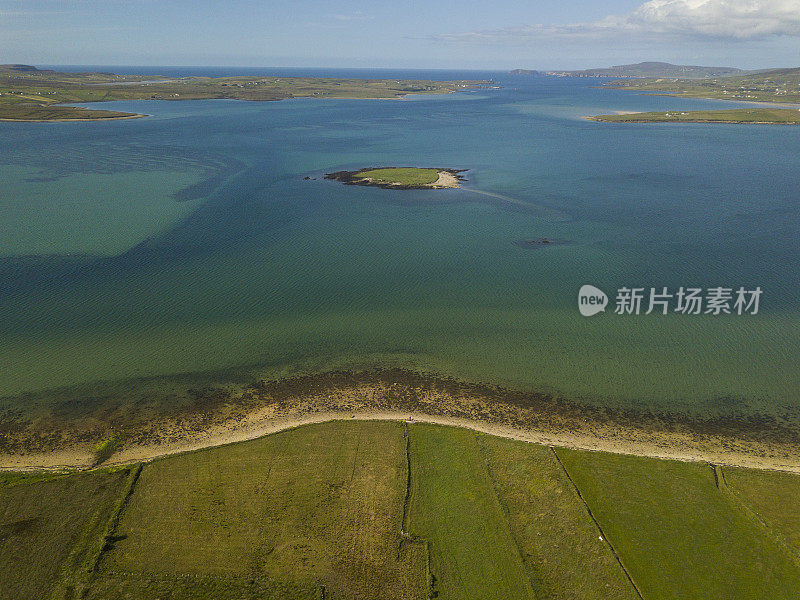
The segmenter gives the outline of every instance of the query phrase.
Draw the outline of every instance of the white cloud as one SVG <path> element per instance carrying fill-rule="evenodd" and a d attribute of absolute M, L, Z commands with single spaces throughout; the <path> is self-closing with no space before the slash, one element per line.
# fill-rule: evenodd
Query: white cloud
<path fill-rule="evenodd" d="M 800 37 L 800 0 L 650 0 L 626 15 L 612 15 L 593 22 L 551 26 L 535 25 L 489 30 L 437 35 L 434 39 L 449 43 L 480 43 L 493 44 L 528 43 L 547 38 L 565 38 L 604 39 L 622 35 L 633 36 L 684 37 L 738 40 L 762 39 L 775 36 L 791 36 Z"/>

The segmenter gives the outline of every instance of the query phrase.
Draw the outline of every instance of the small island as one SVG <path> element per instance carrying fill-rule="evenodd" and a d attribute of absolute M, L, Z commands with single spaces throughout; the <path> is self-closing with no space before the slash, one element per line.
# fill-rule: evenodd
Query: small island
<path fill-rule="evenodd" d="M 800 124 L 800 110 L 796 109 L 774 108 L 756 108 L 752 109 L 733 109 L 686 111 L 639 112 L 591 116 L 585 118 L 595 121 L 615 123 L 716 123 L 739 124 Z"/>
<path fill-rule="evenodd" d="M 427 168 L 411 167 L 371 167 L 354 171 L 341 171 L 324 174 L 325 179 L 331 179 L 339 181 L 347 185 L 357 185 L 377 187 L 388 189 L 433 189 L 456 188 L 463 179 L 460 174 L 468 169 Z"/>

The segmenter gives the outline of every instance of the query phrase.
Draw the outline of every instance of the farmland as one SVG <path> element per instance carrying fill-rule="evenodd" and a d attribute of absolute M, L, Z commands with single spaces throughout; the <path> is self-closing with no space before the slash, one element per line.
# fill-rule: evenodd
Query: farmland
<path fill-rule="evenodd" d="M 480 434 L 467 429 L 407 422 L 346 420 L 302 426 L 249 441 L 161 458 L 143 465 L 51 476 L 5 473 L 0 481 L 0 589 L 10 598 L 170 598 L 381 599 L 471 598 L 560 599 L 795 598 L 800 587 L 798 520 L 799 475 L 548 447 Z"/>
<path fill-rule="evenodd" d="M 470 430 L 460 429 L 449 430 L 429 425 L 418 425 L 410 428 L 411 484 L 411 505 L 408 527 L 413 534 L 427 540 L 431 553 L 431 570 L 435 577 L 433 588 L 443 600 L 466 598 L 498 599 L 515 598 L 522 600 L 535 597 L 511 533 L 478 450 L 475 435 Z"/>
<path fill-rule="evenodd" d="M 800 589 L 800 573 L 791 558 L 716 487 L 713 468 L 701 463 L 687 463 L 597 453 L 588 460 L 583 452 L 556 450 L 583 497 L 645 598 L 654 600 L 672 598 L 735 598 L 740 599 L 793 598 Z"/>
<path fill-rule="evenodd" d="M 800 68 L 766 70 L 729 76 L 696 78 L 672 78 L 668 77 L 616 80 L 608 82 L 606 86 L 616 89 L 627 90 L 656 95 L 729 100 L 743 102 L 759 102 L 800 104 Z M 594 121 L 628 123 L 676 122 L 755 124 L 800 124 L 800 112 L 795 108 L 758 107 L 760 108 L 711 110 L 644 112 L 627 114 L 599 115 L 588 118 Z"/>
<path fill-rule="evenodd" d="M 65 73 L 20 65 L 0 65 L 0 120 L 37 121 L 89 120 L 131 118 L 145 116 L 140 114 L 55 105 L 65 103 L 105 102 L 119 100 L 165 100 L 230 99 L 260 101 L 270 101 L 294 98 L 328 98 L 387 99 L 400 98 L 404 95 L 422 93 L 439 94 L 465 90 L 486 82 L 408 80 L 313 78 L 262 76 L 169 78 L 143 75 L 122 76 L 109 73 Z"/>
<path fill-rule="evenodd" d="M 21 478 L 3 484 L 0 488 L 0 586 L 2 598 L 43 598 L 51 591 L 62 591 L 75 588 L 82 571 L 91 564 L 99 551 L 99 540 L 130 475 L 128 469 L 112 472 L 96 472 L 37 481 L 33 478 Z"/>
<path fill-rule="evenodd" d="M 590 116 L 589 120 L 617 123 L 719 123 L 742 124 L 800 124 L 800 109 L 765 108 L 755 109 L 737 109 L 686 111 L 675 111 L 649 112 Z"/>
<path fill-rule="evenodd" d="M 800 68 L 785 68 L 759 71 L 732 76 L 718 77 L 709 77 L 697 79 L 679 78 L 653 78 L 614 80 L 605 85 L 620 89 L 685 97 L 721 99 L 756 102 L 800 103 Z"/>

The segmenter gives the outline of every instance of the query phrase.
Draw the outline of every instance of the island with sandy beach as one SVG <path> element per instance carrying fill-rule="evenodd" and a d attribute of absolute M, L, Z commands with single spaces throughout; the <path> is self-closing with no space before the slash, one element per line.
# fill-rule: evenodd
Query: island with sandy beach
<path fill-rule="evenodd" d="M 348 185 L 353 185 L 377 187 L 388 189 L 442 189 L 459 187 L 459 182 L 464 180 L 462 174 L 468 169 L 405 167 L 370 167 L 353 171 L 339 171 L 325 174 L 324 178 L 338 181 Z"/>

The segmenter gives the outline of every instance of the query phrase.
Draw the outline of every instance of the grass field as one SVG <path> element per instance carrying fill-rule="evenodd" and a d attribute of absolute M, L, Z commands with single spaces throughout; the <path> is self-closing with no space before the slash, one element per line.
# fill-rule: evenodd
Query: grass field
<path fill-rule="evenodd" d="M 130 474 L 127 469 L 113 472 L 101 471 L 37 481 L 34 477 L 21 477 L 0 487 L 0 598 L 18 600 L 40 600 L 57 588 L 74 587 L 76 578 L 93 559 L 93 551 L 98 551 L 103 529 L 109 518 Z"/>
<path fill-rule="evenodd" d="M 132 572 L 172 575 L 195 574 L 235 587 L 237 576 L 264 578 L 301 591 L 324 586 L 327 598 L 420 598 L 426 588 L 424 550 L 416 544 L 401 544 L 400 530 L 406 487 L 406 455 L 402 424 L 386 422 L 364 424 L 340 422 L 284 432 L 250 442 L 183 455 L 153 463 L 143 470 L 136 491 L 116 531 L 122 539 L 103 557 L 102 571 L 110 574 Z"/>
<path fill-rule="evenodd" d="M 638 79 L 633 78 L 611 81 L 607 85 L 620 89 L 633 90 L 643 92 L 655 92 L 670 95 L 690 97 L 711 98 L 741 101 L 758 101 L 792 103 L 800 103 L 800 68 L 785 68 L 757 72 L 747 73 L 741 75 L 692 79 L 663 77 Z"/>
<path fill-rule="evenodd" d="M 725 468 L 723 472 L 725 481 L 729 489 L 751 510 L 786 544 L 795 557 L 800 557 L 800 475 L 789 473 L 769 472 L 735 468 Z"/>
<path fill-rule="evenodd" d="M 704 464 L 565 450 L 557 450 L 559 455 L 586 502 L 646 599 L 651 600 L 680 598 L 703 599 L 772 600 L 797 598 L 800 590 L 800 572 L 789 556 L 717 488 L 712 468 Z"/>
<path fill-rule="evenodd" d="M 410 532 L 427 540 L 431 555 L 431 570 L 436 577 L 434 589 L 442 600 L 472 598 L 505 600 L 511 598 L 523 600 L 535 597 L 527 574 L 478 448 L 475 434 L 471 430 L 445 428 L 428 425 L 414 425 L 410 428 L 411 500 L 407 527 Z"/>
<path fill-rule="evenodd" d="M 569 600 L 787 599 L 800 597 L 800 475 L 559 449 L 477 434 L 470 430 L 413 423 L 340 421 L 301 427 L 246 442 L 167 457 L 139 467 L 74 474 L 3 474 L 0 480 L 0 599 L 41 599 L 226 600 L 230 598 L 288 600 L 350 599 Z"/>
<path fill-rule="evenodd" d="M 530 578 L 538 592 L 537 597 L 558 600 L 594 600 L 601 594 L 605 600 L 627 599 L 634 600 L 637 595 L 607 544 L 599 538 L 598 529 L 587 515 L 586 508 L 549 447 L 502 439 L 486 435 L 479 435 L 479 444 L 507 516 L 514 536 L 521 550 Z"/>
<path fill-rule="evenodd" d="M 142 117 L 136 113 L 102 110 L 93 110 L 76 107 L 41 105 L 21 102 L 17 104 L 4 105 L 0 102 L 0 119 L 4 120 L 25 121 L 51 121 L 74 120 L 98 120 Z"/>
<path fill-rule="evenodd" d="M 376 182 L 391 184 L 392 183 L 414 186 L 433 184 L 438 178 L 438 170 L 429 168 L 407 168 L 400 167 L 396 168 L 385 168 L 359 171 L 356 175 L 362 177 L 371 179 Z"/>
<path fill-rule="evenodd" d="M 670 123 L 675 122 L 698 123 L 762 124 L 800 124 L 800 110 L 796 109 L 768 108 L 758 108 L 756 109 L 734 109 L 691 111 L 674 111 L 605 115 L 589 117 L 590 120 L 606 122 L 623 123 Z"/>

